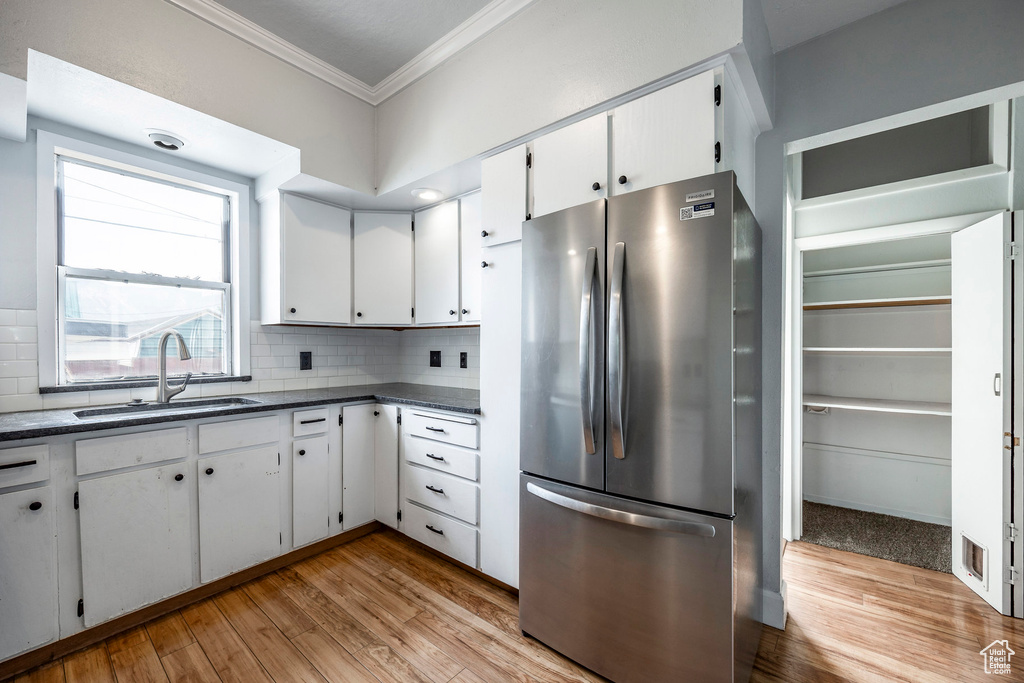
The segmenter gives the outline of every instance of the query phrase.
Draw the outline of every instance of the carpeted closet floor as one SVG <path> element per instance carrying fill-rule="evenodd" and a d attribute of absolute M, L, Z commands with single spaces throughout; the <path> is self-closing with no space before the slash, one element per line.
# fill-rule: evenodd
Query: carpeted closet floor
<path fill-rule="evenodd" d="M 800 540 L 819 545 L 951 574 L 951 527 L 875 513 L 803 501 L 803 534 Z"/>

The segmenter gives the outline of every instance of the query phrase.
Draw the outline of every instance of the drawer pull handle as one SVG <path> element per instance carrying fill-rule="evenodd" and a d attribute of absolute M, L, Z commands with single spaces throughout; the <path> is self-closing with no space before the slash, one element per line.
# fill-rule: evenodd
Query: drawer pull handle
<path fill-rule="evenodd" d="M 301 425 L 317 423 L 326 421 L 325 416 L 320 418 L 305 420 L 301 420 L 300 423 Z"/>
<path fill-rule="evenodd" d="M 445 431 L 443 428 L 439 428 L 427 426 L 426 429 L 429 431 L 439 433 L 445 433 Z"/>
<path fill-rule="evenodd" d="M 443 535 L 444 535 L 444 531 L 436 528 L 429 524 L 425 525 L 425 527 L 432 532 L 436 534 Z"/>
<path fill-rule="evenodd" d="M 444 490 L 440 488 L 436 488 L 430 485 L 426 485 L 426 489 L 437 494 L 444 495 Z"/>
<path fill-rule="evenodd" d="M 424 454 L 429 458 L 436 461 L 444 462 L 445 458 L 441 456 L 437 456 L 433 454 L 429 453 Z"/>
<path fill-rule="evenodd" d="M 0 465 L 0 470 L 5 470 L 36 465 L 38 461 L 34 460 L 30 460 L 28 461 L 24 461 Z"/>
<path fill-rule="evenodd" d="M 184 479 L 184 475 L 180 473 L 175 475 L 174 479 L 176 482 L 180 482 Z"/>
<path fill-rule="evenodd" d="M 32 511 L 37 511 L 41 509 L 42 507 L 42 503 L 38 501 L 35 501 L 29 505 L 29 509 Z"/>

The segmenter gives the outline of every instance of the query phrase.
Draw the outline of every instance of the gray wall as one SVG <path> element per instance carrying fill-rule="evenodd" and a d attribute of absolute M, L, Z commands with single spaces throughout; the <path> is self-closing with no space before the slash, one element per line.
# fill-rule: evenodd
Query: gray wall
<path fill-rule="evenodd" d="M 781 363 L 783 280 L 784 143 L 999 87 L 1024 80 L 1024 3 L 1017 0 L 912 0 L 776 55 L 775 75 L 775 128 L 759 137 L 757 147 L 757 215 L 764 234 L 765 414 L 764 422 L 766 515 L 765 520 L 766 555 L 765 582 L 770 590 L 780 585 L 780 555 L 769 550 L 779 543 L 781 524 Z"/>

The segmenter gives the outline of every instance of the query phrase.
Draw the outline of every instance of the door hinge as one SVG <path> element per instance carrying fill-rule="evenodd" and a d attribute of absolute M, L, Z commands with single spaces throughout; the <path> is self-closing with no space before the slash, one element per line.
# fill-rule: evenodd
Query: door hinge
<path fill-rule="evenodd" d="M 1019 254 L 1019 249 L 1018 245 L 1014 242 L 1005 243 L 1005 250 L 1004 255 L 1006 259 L 1010 260 L 1014 260 Z"/>
<path fill-rule="evenodd" d="M 283 545 L 283 533 L 281 532 L 279 532 L 279 545 Z"/>
<path fill-rule="evenodd" d="M 720 106 L 722 99 L 722 90 L 721 85 L 715 85 L 714 90 L 714 101 L 716 106 Z"/>
<path fill-rule="evenodd" d="M 415 220 L 411 221 L 411 231 L 414 232 L 415 230 Z"/>
<path fill-rule="evenodd" d="M 415 309 L 413 306 L 411 309 L 411 317 L 414 318 L 415 316 Z"/>
<path fill-rule="evenodd" d="M 327 449 L 328 454 L 330 451 L 330 446 L 328 442 Z"/>
<path fill-rule="evenodd" d="M 340 525 L 343 521 L 343 513 L 341 512 L 339 512 L 338 517 L 338 522 Z"/>
<path fill-rule="evenodd" d="M 720 164 L 721 158 L 721 143 L 716 141 L 715 146 L 715 162 Z"/>
<path fill-rule="evenodd" d="M 1016 585 L 1019 574 L 1019 572 L 1011 566 L 1006 566 L 1008 567 L 1004 567 L 1004 583 L 1014 585 Z"/>
<path fill-rule="evenodd" d="M 281 457 L 280 453 L 277 454 L 278 460 L 278 464 L 280 467 L 281 463 Z"/>
<path fill-rule="evenodd" d="M 400 425 L 402 424 L 402 418 L 401 414 L 398 414 L 397 417 L 397 424 Z"/>
<path fill-rule="evenodd" d="M 77 606 L 77 617 L 84 617 L 84 599 L 79 599 Z"/>
<path fill-rule="evenodd" d="M 78 490 L 74 494 L 73 502 L 73 506 L 75 510 L 78 510 L 80 505 L 79 494 Z"/>
<path fill-rule="evenodd" d="M 1008 540 L 1012 542 L 1016 541 L 1019 534 L 1019 530 L 1014 523 L 1007 523 L 1005 526 L 1005 540 Z"/>
<path fill-rule="evenodd" d="M 1020 441 L 1020 437 L 1016 437 L 1010 432 L 1004 432 L 1003 436 L 1010 444 L 1003 447 L 1007 450 L 1011 450 L 1015 447 L 1019 447 L 1021 445 Z"/>
<path fill-rule="evenodd" d="M 532 153 L 528 153 L 526 157 L 526 164 L 527 168 L 532 168 Z"/>
<path fill-rule="evenodd" d="M 402 521 L 402 511 L 400 508 L 397 512 L 397 521 Z"/>
<path fill-rule="evenodd" d="M 339 426 L 342 426 L 343 424 L 343 414 L 339 414 L 338 422 Z"/>

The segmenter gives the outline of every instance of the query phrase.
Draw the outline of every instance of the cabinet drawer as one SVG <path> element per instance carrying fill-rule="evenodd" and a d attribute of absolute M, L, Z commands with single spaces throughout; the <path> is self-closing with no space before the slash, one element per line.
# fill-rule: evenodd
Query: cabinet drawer
<path fill-rule="evenodd" d="M 185 426 L 176 428 L 90 439 L 77 441 L 75 445 L 77 475 L 83 475 L 112 470 L 143 464 L 152 464 L 187 457 L 187 438 Z"/>
<path fill-rule="evenodd" d="M 409 435 L 405 440 L 405 461 L 475 481 L 479 481 L 479 457 L 477 452 L 463 449 L 446 444 Z"/>
<path fill-rule="evenodd" d="M 401 527 L 407 535 L 471 567 L 477 567 L 478 532 L 475 528 L 412 504 L 404 505 L 404 519 Z"/>
<path fill-rule="evenodd" d="M 478 487 L 467 481 L 428 469 L 423 469 L 413 465 L 405 464 L 403 472 L 404 492 L 407 499 L 427 507 L 461 519 L 475 525 L 478 519 Z"/>
<path fill-rule="evenodd" d="M 327 422 L 328 416 L 328 409 L 325 407 L 312 410 L 304 410 L 293 413 L 293 437 L 300 437 L 310 435 L 326 433 L 328 428 Z"/>
<path fill-rule="evenodd" d="M 416 411 L 403 411 L 403 428 L 407 434 L 413 435 L 475 449 L 478 448 L 479 436 L 477 421 L 471 418 L 463 418 Z"/>
<path fill-rule="evenodd" d="M 276 414 L 264 417 L 202 424 L 198 426 L 199 446 L 199 453 L 204 454 L 233 449 L 250 447 L 279 441 L 279 422 Z"/>
<path fill-rule="evenodd" d="M 43 481 L 49 478 L 49 446 L 45 444 L 0 450 L 0 488 Z"/>

